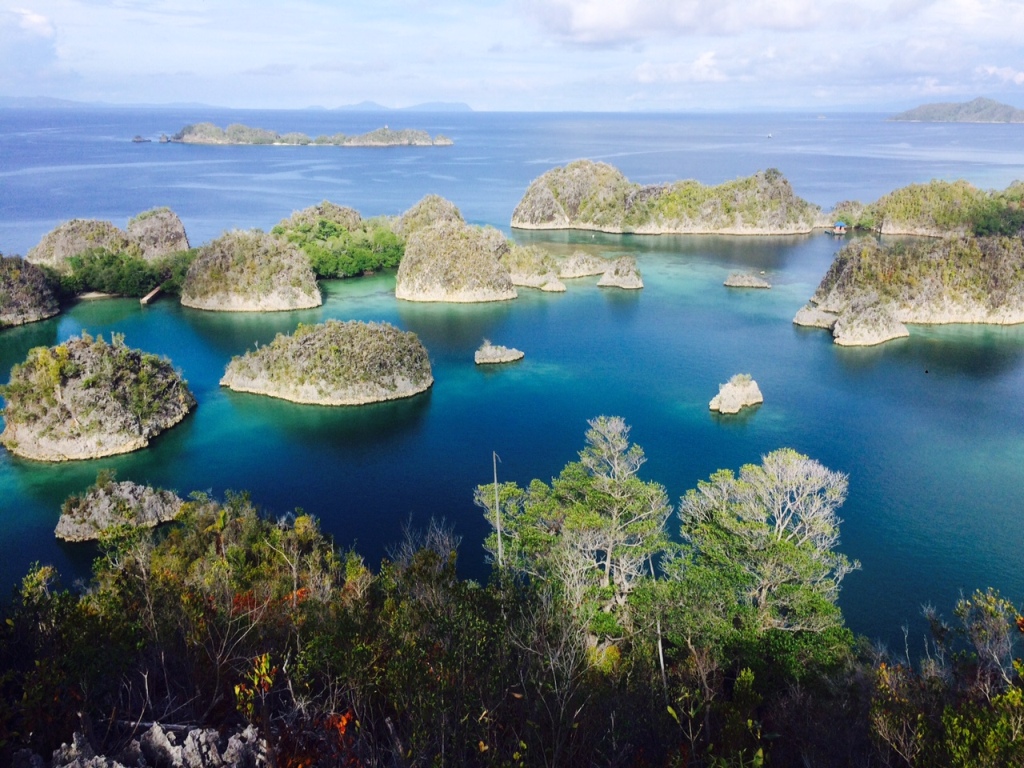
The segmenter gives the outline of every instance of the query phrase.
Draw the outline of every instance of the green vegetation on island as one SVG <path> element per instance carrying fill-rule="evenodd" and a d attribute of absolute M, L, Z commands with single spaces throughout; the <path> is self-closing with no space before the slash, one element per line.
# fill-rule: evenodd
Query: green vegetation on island
<path fill-rule="evenodd" d="M 355 276 L 385 268 L 397 268 L 404 252 L 404 240 L 394 232 L 391 221 L 385 218 L 363 219 L 357 211 L 325 201 L 295 214 L 279 223 L 271 230 L 271 234 L 283 238 L 303 251 L 307 256 L 314 272 L 320 278 L 338 278 Z"/>
<path fill-rule="evenodd" d="M 13 367 L 8 384 L 0 387 L 6 406 L 3 413 L 6 426 L 0 441 L 12 454 L 43 461 L 86 459 L 124 453 L 145 447 L 153 437 L 182 420 L 196 404 L 187 385 L 168 360 L 127 347 L 122 336 L 115 334 L 108 345 L 100 336 L 95 339 L 85 333 L 54 347 L 34 347 L 24 362 Z"/>
<path fill-rule="evenodd" d="M 912 184 L 898 189 L 867 205 L 854 201 L 845 201 L 836 205 L 830 214 L 831 219 L 843 221 L 852 228 L 888 234 L 905 234 L 938 237 L 953 234 L 1000 235 L 1016 235 L 1024 231 L 1024 183 L 1017 181 L 1004 190 L 990 191 L 980 190 L 964 180 L 952 181 L 934 180 L 924 184 Z"/>
<path fill-rule="evenodd" d="M 563 167 L 552 169 L 532 182 L 513 213 L 511 227 L 529 229 L 588 229 L 617 233 L 660 234 L 682 233 L 757 234 L 785 234 L 810 232 L 819 222 L 820 209 L 795 195 L 789 183 L 777 169 L 771 169 L 715 186 L 707 186 L 691 179 L 667 184 L 642 186 L 631 182 L 611 165 L 579 159 Z"/>
<path fill-rule="evenodd" d="M 1016 656 L 1024 620 L 1019 609 L 992 589 L 962 596 L 949 619 L 926 608 L 931 633 L 921 663 L 852 636 L 836 603 L 841 585 L 858 564 L 838 551 L 841 506 L 847 495 L 847 477 L 787 448 L 772 452 L 736 472 L 720 469 L 679 499 L 677 519 L 663 486 L 640 475 L 646 457 L 618 416 L 592 419 L 581 452 L 548 482 L 480 484 L 474 496 L 492 530 L 486 542 L 494 572 L 484 585 L 457 574 L 458 539 L 439 522 L 406 534 L 376 570 L 354 551 L 339 550 L 314 519 L 297 510 L 278 519 L 261 516 L 249 497 L 229 493 L 223 502 L 194 493 L 176 522 L 155 530 L 120 529 L 103 541 L 88 589 L 61 589 L 52 566 L 33 566 L 0 616 L 0 763 L 19 765 L 74 740 L 76 754 L 126 755 L 122 765 L 170 765 L 168 744 L 197 746 L 210 733 L 258 729 L 260 761 L 278 766 L 583 766 L 908 766 L 912 768 L 1000 768 L 1024 762 L 1024 664 Z M 177 738 L 154 743 L 152 722 L 164 722 Z M 202 752 L 214 760 L 226 747 L 215 733 Z"/>
<path fill-rule="evenodd" d="M 903 323 L 985 323 L 1012 324 L 1024 322 L 1024 239 L 1017 237 L 979 237 L 968 235 L 934 240 L 881 244 L 868 237 L 852 241 L 840 250 L 810 301 L 793 322 L 832 329 L 838 344 L 873 344 L 908 334 Z"/>
<path fill-rule="evenodd" d="M 1024 110 L 983 97 L 979 97 L 967 102 L 957 103 L 934 103 L 919 106 L 888 118 L 894 121 L 995 123 L 1024 123 Z"/>
<path fill-rule="evenodd" d="M 271 343 L 232 359 L 220 384 L 235 390 L 267 395 L 297 402 L 324 405 L 354 405 L 408 397 L 428 389 L 434 383 L 428 354 L 415 333 L 402 331 L 387 323 L 344 322 L 329 320 L 321 325 L 300 325 L 292 335 L 279 334 Z"/>
<path fill-rule="evenodd" d="M 49 284 L 45 273 L 40 267 L 17 256 L 4 256 L 0 253 L 0 329 L 46 319 L 59 313 L 59 303 Z"/>
<path fill-rule="evenodd" d="M 229 232 L 201 247 L 188 269 L 181 291 L 181 302 L 184 306 L 215 311 L 274 311 L 310 308 L 322 305 L 322 298 L 308 259 L 299 249 L 280 238 L 255 230 Z"/>
<path fill-rule="evenodd" d="M 186 126 L 169 138 L 171 142 L 218 145 L 322 145 L 356 147 L 414 146 L 449 146 L 453 144 L 452 140 L 440 134 L 432 138 L 426 131 L 415 129 L 403 129 L 395 130 L 385 126 L 361 135 L 348 135 L 341 133 L 311 137 L 299 132 L 280 133 L 265 129 L 237 124 L 232 124 L 223 129 L 211 123 L 205 122 Z"/>

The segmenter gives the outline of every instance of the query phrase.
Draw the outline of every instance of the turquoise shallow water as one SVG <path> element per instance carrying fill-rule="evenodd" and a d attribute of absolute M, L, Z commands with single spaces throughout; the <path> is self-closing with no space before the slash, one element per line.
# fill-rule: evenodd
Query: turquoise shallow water
<path fill-rule="evenodd" d="M 120 477 L 187 491 L 247 490 L 272 515 L 299 507 L 318 516 L 342 545 L 355 544 L 372 562 L 380 559 L 411 517 L 415 524 L 443 515 L 463 538 L 462 567 L 467 576 L 486 576 L 481 542 L 486 526 L 472 503 L 472 487 L 490 479 L 492 450 L 501 454 L 501 477 L 522 482 L 553 476 L 580 449 L 588 417 L 622 414 L 648 455 L 643 475 L 665 484 L 673 501 L 719 467 L 737 468 L 780 446 L 791 446 L 851 476 L 840 548 L 864 567 L 846 580 L 841 605 L 853 629 L 897 644 L 923 602 L 949 609 L 961 591 L 996 586 L 1019 604 L 1024 598 L 1023 547 L 1024 327 L 912 327 L 912 337 L 869 349 L 838 349 L 825 332 L 795 328 L 790 322 L 828 266 L 838 245 L 827 235 L 776 238 L 642 237 L 551 233 L 516 235 L 564 254 L 581 247 L 604 255 L 635 254 L 647 286 L 637 293 L 596 288 L 596 277 L 572 281 L 562 296 L 523 289 L 517 301 L 485 305 L 422 305 L 396 301 L 393 273 L 324 285 L 325 305 L 313 311 L 228 316 L 184 309 L 166 299 L 144 309 L 131 299 L 81 303 L 56 319 L 0 333 L 0 381 L 32 346 L 56 343 L 78 333 L 124 333 L 128 344 L 167 356 L 183 371 L 200 403 L 195 413 L 143 451 L 111 459 L 52 466 L 18 460 L 0 449 L 0 584 L 13 584 L 33 559 L 56 563 L 70 580 L 86 574 L 93 547 L 57 543 L 51 535 L 62 499 L 90 484 L 101 468 L 115 468 Z M 669 161 L 679 156 L 697 170 L 727 155 L 725 178 L 789 159 L 808 188 L 828 203 L 840 171 L 863 193 L 947 172 L 998 181 L 1021 170 L 1021 139 L 1004 150 L 989 132 L 973 147 L 966 132 L 944 143 L 925 126 L 904 151 L 886 130 L 851 120 L 841 125 L 841 136 L 864 136 L 861 146 L 826 139 L 775 149 L 700 123 L 665 127 L 661 118 L 635 119 L 580 135 L 580 116 L 553 126 L 554 118 L 521 119 L 520 129 L 551 133 L 550 152 L 540 152 L 538 141 L 509 145 L 515 125 L 469 123 L 458 155 L 377 154 L 373 163 L 346 155 L 286 162 L 269 147 L 243 161 L 219 154 L 194 163 L 152 165 L 116 137 L 138 133 L 123 116 L 92 128 L 31 129 L 21 143 L 2 130 L 0 162 L 6 194 L 0 201 L 0 234 L 22 251 L 51 227 L 50 217 L 105 215 L 119 221 L 160 200 L 205 213 L 184 217 L 195 242 L 234 224 L 268 226 L 297 206 L 328 197 L 370 213 L 400 211 L 425 191 L 454 192 L 468 219 L 503 226 L 530 177 L 573 156 L 612 153 L 616 135 L 631 176 L 692 175 Z M 388 321 L 419 334 L 430 354 L 436 382 L 431 392 L 401 402 L 337 409 L 303 406 L 222 390 L 217 383 L 229 358 L 301 323 L 330 318 Z M 717 417 L 706 409 L 720 382 L 741 370 L 755 375 L 766 404 L 735 418 Z M 525 350 L 521 363 L 481 370 L 472 364 L 473 352 L 484 337 Z M 763 270 L 775 286 L 769 291 L 728 291 L 721 283 L 733 269 Z M 60 131 L 89 137 L 73 160 Z M 67 170 L 28 173 L 47 163 Z M 684 136 L 679 149 L 669 141 L 673 131 Z"/>

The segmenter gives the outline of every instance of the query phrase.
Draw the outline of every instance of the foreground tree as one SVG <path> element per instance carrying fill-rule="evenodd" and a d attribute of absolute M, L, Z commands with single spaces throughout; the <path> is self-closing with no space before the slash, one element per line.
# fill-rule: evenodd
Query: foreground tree
<path fill-rule="evenodd" d="M 628 598 L 641 580 L 654 574 L 653 562 L 668 544 L 664 526 L 672 509 L 662 485 L 643 481 L 637 475 L 645 459 L 641 446 L 629 443 L 629 428 L 621 417 L 600 416 L 590 421 L 580 461 L 569 463 L 549 485 L 535 479 L 525 492 L 514 484 L 504 483 L 497 489 L 498 509 L 494 507 L 495 485 L 478 486 L 475 497 L 495 531 L 485 545 L 494 557 L 499 551 L 498 526 L 502 525 L 500 545 L 505 565 L 515 571 L 556 584 L 572 610 L 599 635 L 621 636 L 630 623 Z"/>

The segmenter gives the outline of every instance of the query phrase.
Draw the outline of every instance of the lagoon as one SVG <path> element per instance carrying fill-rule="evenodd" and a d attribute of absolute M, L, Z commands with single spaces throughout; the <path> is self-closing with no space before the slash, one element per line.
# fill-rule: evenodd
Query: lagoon
<path fill-rule="evenodd" d="M 790 322 L 828 267 L 839 244 L 827 235 L 767 238 L 610 236 L 575 233 L 515 233 L 515 238 L 567 254 L 576 248 L 637 257 L 647 287 L 637 293 L 596 288 L 596 277 L 570 281 L 564 295 L 521 289 L 519 300 L 491 305 L 422 305 L 396 301 L 393 273 L 324 284 L 325 306 L 307 311 L 242 316 L 200 313 L 164 299 L 144 309 L 134 299 L 81 303 L 56 319 L 0 333 L 0 382 L 33 345 L 57 343 L 79 332 L 124 334 L 129 345 L 169 356 L 186 376 L 200 404 L 195 413 L 143 451 L 111 459 L 51 466 L 16 459 L 0 449 L 0 585 L 13 585 L 33 559 L 55 563 L 69 581 L 86 574 L 93 547 L 55 542 L 52 533 L 63 497 L 86 487 L 100 469 L 183 492 L 245 490 L 271 515 L 300 508 L 318 516 L 337 541 L 378 562 L 406 525 L 444 516 L 462 537 L 461 568 L 466 575 L 485 579 L 484 520 L 472 503 L 472 488 L 491 479 L 491 451 L 498 451 L 501 479 L 551 478 L 581 448 L 587 419 L 600 414 L 623 415 L 649 457 L 641 476 L 664 483 L 672 501 L 720 467 L 736 468 L 786 445 L 850 475 L 850 497 L 842 509 L 841 550 L 864 566 L 846 579 L 840 603 L 853 630 L 901 647 L 904 622 L 916 630 L 922 602 L 948 612 L 961 592 L 993 585 L 1019 605 L 1024 595 L 1019 553 L 1024 550 L 1024 327 L 911 327 L 911 337 L 869 349 L 840 349 L 826 332 L 796 328 Z M 1024 175 L 1024 135 L 1018 126 L 888 124 L 877 115 L 666 116 L 662 115 L 402 115 L 414 127 L 454 137 L 449 148 L 209 147 L 129 143 L 134 134 L 157 135 L 203 119 L 310 133 L 367 131 L 397 117 L 323 112 L 186 113 L 179 110 L 9 111 L 0 114 L 0 251 L 24 252 L 59 221 L 75 217 L 110 218 L 118 224 L 151 205 L 169 205 L 180 214 L 195 245 L 236 226 L 268 228 L 295 210 L 326 198 L 370 215 L 399 213 L 430 191 L 453 199 L 469 221 L 503 227 L 530 180 L 549 168 L 580 156 L 606 160 L 643 183 L 691 177 L 712 183 L 778 166 L 800 195 L 827 207 L 844 198 L 872 199 L 906 183 L 961 176 L 983 187 L 1002 187 Z M 418 334 L 430 353 L 436 383 L 430 392 L 404 401 L 341 409 L 305 406 L 222 390 L 217 383 L 229 358 L 296 325 L 331 318 L 387 321 Z M 706 406 L 720 384 L 736 372 L 751 372 L 764 393 L 765 405 L 736 417 L 714 416 Z M 526 359 L 510 366 L 476 367 L 472 355 L 484 337 L 526 351 Z M 736 291 L 721 286 L 730 270 L 765 271 L 771 291 Z"/>

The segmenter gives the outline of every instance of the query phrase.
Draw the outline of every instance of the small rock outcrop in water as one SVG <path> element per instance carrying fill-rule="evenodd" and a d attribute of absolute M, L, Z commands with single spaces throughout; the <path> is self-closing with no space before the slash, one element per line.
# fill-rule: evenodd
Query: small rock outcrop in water
<path fill-rule="evenodd" d="M 881 244 L 867 239 L 854 241 L 841 249 L 808 304 L 794 316 L 794 324 L 831 329 L 836 343 L 847 346 L 870 345 L 909 335 L 906 324 L 976 323 L 1015 324 L 1024 322 L 1024 241 L 1019 237 L 985 237 L 964 236 L 910 243 Z"/>
<path fill-rule="evenodd" d="M 37 266 L 17 256 L 0 257 L 0 328 L 25 324 L 48 318 L 59 313 L 59 303 L 51 290 L 41 269 Z"/>
<path fill-rule="evenodd" d="M 64 502 L 61 516 L 55 530 L 56 537 L 68 541 L 98 540 L 106 531 L 118 526 L 126 526 L 138 528 L 149 527 L 172 520 L 180 513 L 183 500 L 172 492 L 153 488 L 128 481 L 115 482 L 111 474 L 102 473 L 95 483 L 81 496 L 73 495 Z"/>
<path fill-rule="evenodd" d="M 725 414 L 736 414 L 743 408 L 764 402 L 763 397 L 757 384 L 749 374 L 736 374 L 726 383 L 720 385 L 719 393 L 709 402 L 709 409 Z"/>
<path fill-rule="evenodd" d="M 536 288 L 550 292 L 565 292 L 565 286 L 558 278 L 558 264 L 554 257 L 537 246 L 523 246 L 512 244 L 499 260 L 509 271 L 512 282 L 517 286 Z"/>
<path fill-rule="evenodd" d="M 204 310 L 247 312 L 294 310 L 321 306 L 322 298 L 307 257 L 294 246 L 258 230 L 229 232 L 201 248 L 188 270 L 181 292 L 181 305 Z"/>
<path fill-rule="evenodd" d="M 424 391 L 432 385 L 433 379 L 427 351 L 414 333 L 402 331 L 386 323 L 341 322 L 330 320 L 320 325 L 300 325 L 290 337 L 280 334 L 269 344 L 231 360 L 220 383 L 236 391 L 262 394 L 300 403 L 327 405 L 356 405 L 408 397 Z"/>
<path fill-rule="evenodd" d="M 768 281 L 754 274 L 733 272 L 729 275 L 723 284 L 727 287 L 740 288 L 770 289 L 772 285 Z"/>
<path fill-rule="evenodd" d="M 469 226 L 457 221 L 440 221 L 432 225 L 414 232 L 408 239 L 405 252 L 396 277 L 396 298 L 409 301 L 470 303 L 508 300 L 518 297 L 508 270 L 499 260 L 509 247 L 507 240 L 494 228 Z"/>
<path fill-rule="evenodd" d="M 563 279 L 572 279 L 603 274 L 609 269 L 609 262 L 601 257 L 580 251 L 576 251 L 561 263 L 559 270 L 559 277 Z"/>
<path fill-rule="evenodd" d="M 495 364 L 513 362 L 522 359 L 525 353 L 517 349 L 498 345 L 493 345 L 490 341 L 485 339 L 480 348 L 476 350 L 474 357 L 476 365 L 489 364 Z"/>
<path fill-rule="evenodd" d="M 597 285 L 601 287 L 615 287 L 625 289 L 643 289 L 643 282 L 634 257 L 624 256 L 615 260 L 606 270 Z"/>
<path fill-rule="evenodd" d="M 184 226 L 177 214 L 167 207 L 160 207 L 141 213 L 129 220 L 127 228 L 127 237 L 141 248 L 143 259 L 152 260 L 179 251 L 188 250 L 190 246 Z"/>
<path fill-rule="evenodd" d="M 185 382 L 166 359 L 125 346 L 122 339 L 116 336 L 111 344 L 84 334 L 55 347 L 37 347 L 30 351 L 25 362 L 14 367 L 8 384 L 0 388 L 0 392 L 6 400 L 5 428 L 0 441 L 11 453 L 39 461 L 59 461 L 95 458 L 129 452 L 145 447 L 153 437 L 181 421 L 196 404 Z"/>
<path fill-rule="evenodd" d="M 114 253 L 130 252 L 142 253 L 138 245 L 133 245 L 126 232 L 108 221 L 81 219 L 74 219 L 61 224 L 43 237 L 39 243 L 27 252 L 26 259 L 31 262 L 49 267 L 61 273 L 66 273 L 71 271 L 67 259 L 89 250 L 101 248 Z"/>
<path fill-rule="evenodd" d="M 48 765 L 54 768 L 256 768 L 267 764 L 267 746 L 255 727 L 249 725 L 228 735 L 211 728 L 166 728 L 156 723 L 144 730 L 138 738 L 131 738 L 121 751 L 111 756 L 98 755 L 84 734 L 75 731 L 70 745 L 66 743 L 54 751 L 51 762 L 47 763 L 39 756 L 23 751 L 15 754 L 15 761 L 22 760 L 25 766 Z"/>
<path fill-rule="evenodd" d="M 715 186 L 708 186 L 692 180 L 656 185 L 643 186 L 631 182 L 617 169 L 607 164 L 588 160 L 579 160 L 547 172 L 532 182 L 513 213 L 511 227 L 526 229 L 579 229 L 618 233 L 659 234 L 730 234 L 747 235 L 808 233 L 819 223 L 820 208 L 796 196 L 788 182 L 778 170 L 771 169 Z"/>

